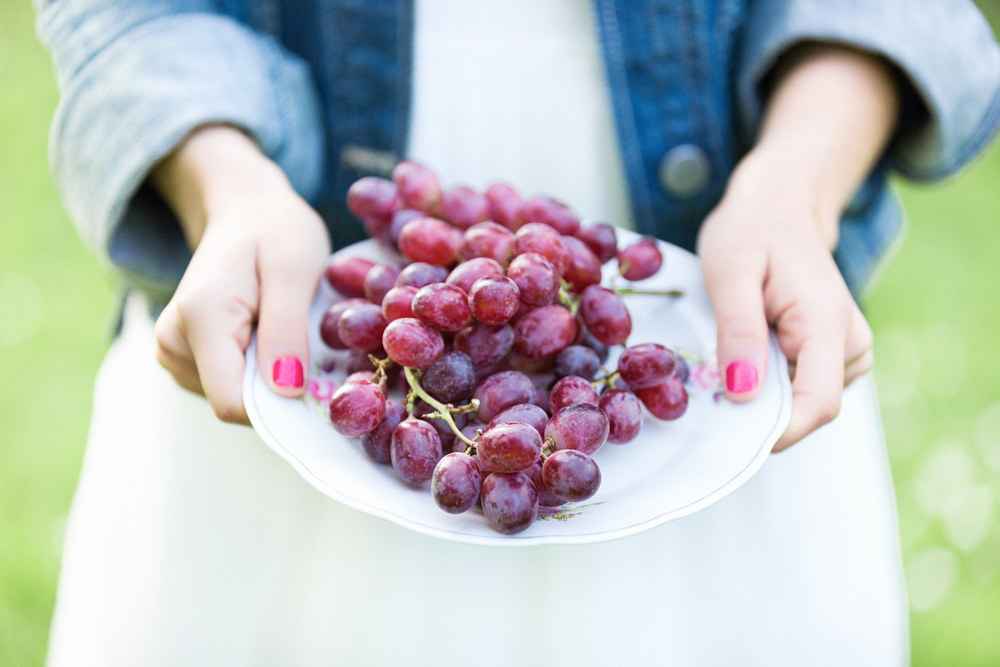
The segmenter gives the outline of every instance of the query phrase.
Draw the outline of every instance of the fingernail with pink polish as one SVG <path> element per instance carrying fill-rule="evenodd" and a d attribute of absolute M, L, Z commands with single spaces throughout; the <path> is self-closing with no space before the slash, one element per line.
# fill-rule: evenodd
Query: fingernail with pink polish
<path fill-rule="evenodd" d="M 742 359 L 731 362 L 726 370 L 726 383 L 728 391 L 735 393 L 743 393 L 751 391 L 755 389 L 758 383 L 758 375 L 756 367 L 751 361 Z"/>
<path fill-rule="evenodd" d="M 275 385 L 281 387 L 289 387 L 298 388 L 303 386 L 304 380 L 304 376 L 302 363 L 297 358 L 290 356 L 277 359 L 274 363 L 273 368 L 273 380 Z"/>

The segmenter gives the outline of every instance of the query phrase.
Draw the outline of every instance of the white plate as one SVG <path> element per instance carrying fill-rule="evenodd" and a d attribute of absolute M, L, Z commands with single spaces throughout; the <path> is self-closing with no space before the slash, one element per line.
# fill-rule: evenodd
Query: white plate
<path fill-rule="evenodd" d="M 378 465 L 366 457 L 358 441 L 336 434 L 325 415 L 325 400 L 334 384 L 343 379 L 345 353 L 330 351 L 317 334 L 322 313 L 340 297 L 323 282 L 310 313 L 311 364 L 307 391 L 303 399 L 285 399 L 271 393 L 258 366 L 255 341 L 248 349 L 243 391 L 248 416 L 261 438 L 321 492 L 351 507 L 429 536 L 476 545 L 511 546 L 594 543 L 631 535 L 701 510 L 734 491 L 758 471 L 790 420 L 791 392 L 786 361 L 772 338 L 765 383 L 759 398 L 747 404 L 733 404 L 723 397 L 714 358 L 716 335 L 715 321 L 695 255 L 663 242 L 664 268 L 652 278 L 632 284 L 619 278 L 619 284 L 652 289 L 681 288 L 685 294 L 680 298 L 639 295 L 625 297 L 634 323 L 630 343 L 657 342 L 670 346 L 687 358 L 691 369 L 688 410 L 678 421 L 663 422 L 647 414 L 640 436 L 626 445 L 607 444 L 594 455 L 602 470 L 602 487 L 591 500 L 567 507 L 556 516 L 541 517 L 527 530 L 509 537 L 493 531 L 477 509 L 461 515 L 449 515 L 436 507 L 427 488 L 415 489 L 400 482 L 389 465 Z M 370 240 L 339 251 L 379 261 L 396 260 Z M 614 261 L 605 266 L 606 284 L 617 271 Z M 620 245 L 639 237 L 620 230 Z M 621 351 L 620 346 L 611 351 L 610 368 Z M 332 373 L 321 370 L 332 361 L 339 362 Z"/>

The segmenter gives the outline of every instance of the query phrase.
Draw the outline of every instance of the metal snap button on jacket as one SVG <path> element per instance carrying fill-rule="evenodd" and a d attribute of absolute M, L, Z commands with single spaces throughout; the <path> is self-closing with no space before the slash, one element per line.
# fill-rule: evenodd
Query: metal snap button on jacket
<path fill-rule="evenodd" d="M 668 151 L 661 160 L 658 171 L 659 182 L 664 191 L 677 198 L 686 198 L 696 195 L 709 183 L 711 176 L 711 170 L 709 158 L 704 150 L 694 144 L 681 144 Z"/>

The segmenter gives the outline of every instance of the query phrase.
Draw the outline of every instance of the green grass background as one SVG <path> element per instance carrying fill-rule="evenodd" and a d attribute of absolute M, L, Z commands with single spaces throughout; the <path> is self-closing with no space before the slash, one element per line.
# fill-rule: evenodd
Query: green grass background
<path fill-rule="evenodd" d="M 909 216 L 909 234 L 866 304 L 876 336 L 876 370 L 899 503 L 902 543 L 911 600 L 913 663 L 917 665 L 1000 665 L 1000 388 L 1000 268 L 1000 151 L 995 148 L 958 178 L 930 188 L 900 183 L 899 190 Z M 74 231 L 54 191 L 46 160 L 47 133 L 57 96 L 49 58 L 36 40 L 29 0 L 0 0 L 0 665 L 41 665 L 53 606 L 65 519 L 83 457 L 93 378 L 108 343 L 108 314 L 113 303 L 113 289 Z M 983 6 L 996 19 L 996 3 Z"/>

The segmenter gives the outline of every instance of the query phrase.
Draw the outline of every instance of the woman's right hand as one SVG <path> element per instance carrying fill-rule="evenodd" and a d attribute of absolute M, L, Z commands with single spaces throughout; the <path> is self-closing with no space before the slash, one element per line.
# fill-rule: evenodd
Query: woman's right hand
<path fill-rule="evenodd" d="M 257 326 L 258 361 L 274 393 L 291 398 L 303 393 L 305 365 L 309 360 L 307 321 L 309 308 L 330 251 L 330 241 L 322 219 L 294 190 L 279 168 L 264 156 L 250 138 L 232 127 L 210 126 L 197 130 L 152 172 L 153 182 L 179 217 L 194 254 L 175 293 L 155 324 L 159 361 L 186 390 L 205 395 L 220 420 L 249 424 L 243 403 L 242 386 L 246 352 L 253 327 Z"/>

